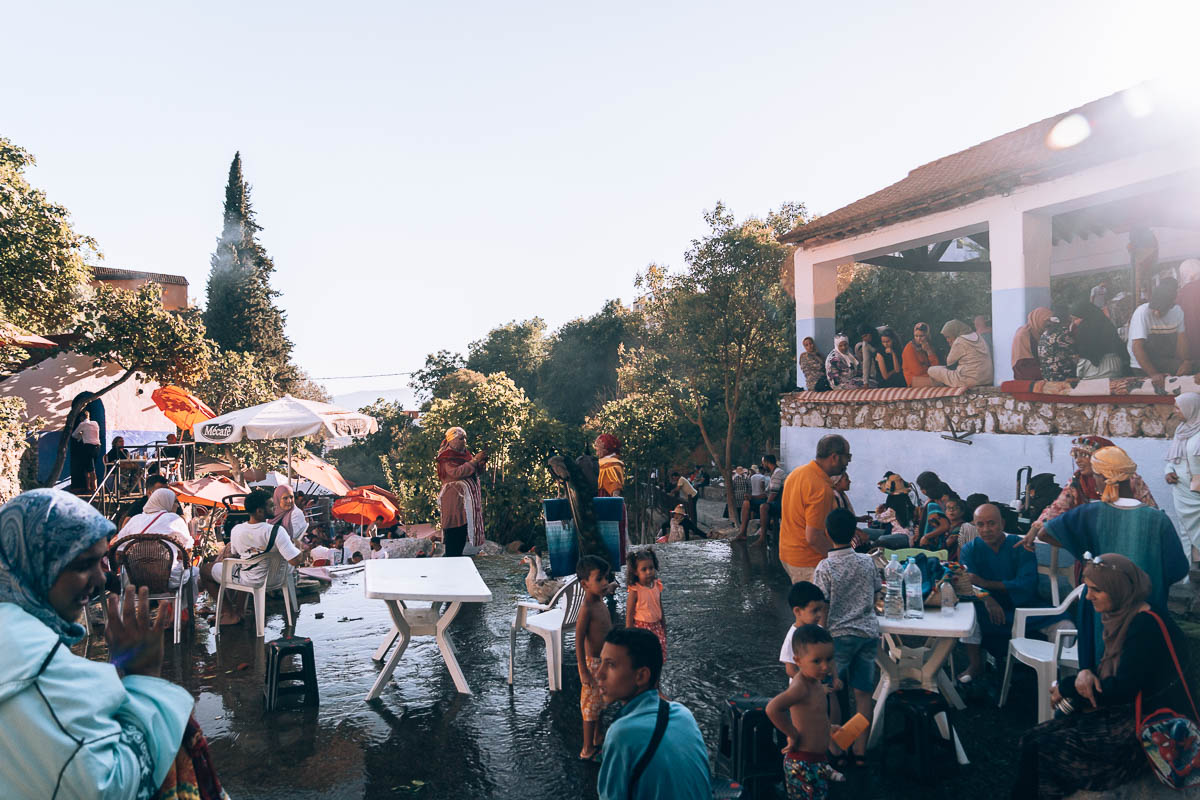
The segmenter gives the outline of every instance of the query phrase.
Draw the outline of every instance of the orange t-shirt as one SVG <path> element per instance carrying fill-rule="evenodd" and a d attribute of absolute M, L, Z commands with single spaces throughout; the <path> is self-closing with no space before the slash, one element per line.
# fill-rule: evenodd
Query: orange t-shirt
<path fill-rule="evenodd" d="M 835 496 L 828 476 L 814 460 L 792 471 L 785 480 L 781 498 L 782 504 L 780 539 L 780 558 L 787 564 L 798 567 L 814 567 L 825 558 L 825 554 L 814 550 L 806 539 L 806 529 L 811 527 L 824 532 L 826 517 L 835 506 Z"/>
<path fill-rule="evenodd" d="M 634 621 L 648 623 L 660 622 L 663 618 L 661 606 L 661 594 L 663 586 L 660 580 L 656 580 L 653 586 L 647 587 L 640 584 L 631 584 L 628 588 L 628 593 L 636 595 L 637 601 L 634 611 Z"/>

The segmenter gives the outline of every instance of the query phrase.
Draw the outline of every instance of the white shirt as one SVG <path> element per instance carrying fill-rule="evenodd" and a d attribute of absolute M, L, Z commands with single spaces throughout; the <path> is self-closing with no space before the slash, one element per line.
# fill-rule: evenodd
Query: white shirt
<path fill-rule="evenodd" d="M 378 551 L 371 551 L 370 559 L 387 559 L 389 556 L 386 550 L 382 549 Z"/>
<path fill-rule="evenodd" d="M 797 628 L 793 625 L 789 627 L 783 643 L 780 654 L 780 661 L 785 664 L 795 664 L 795 658 L 792 644 L 794 634 Z"/>
<path fill-rule="evenodd" d="M 1164 314 L 1160 315 L 1151 309 L 1147 302 L 1137 308 L 1131 317 L 1128 328 L 1128 351 L 1131 358 L 1131 367 L 1141 368 L 1134 352 L 1133 344 L 1136 339 L 1146 340 L 1152 335 L 1171 335 L 1185 332 L 1184 313 L 1180 306 L 1175 305 Z"/>
<path fill-rule="evenodd" d="M 265 521 L 260 523 L 245 522 L 237 525 L 232 529 L 230 543 L 233 552 L 237 558 L 249 558 L 264 552 L 270 538 L 272 523 Z M 289 561 L 299 555 L 300 551 L 294 544 L 281 525 L 276 538 L 274 548 L 284 559 Z M 243 583 L 258 583 L 265 580 L 268 568 L 266 563 L 260 563 L 240 570 L 237 580 Z"/>
<path fill-rule="evenodd" d="M 114 539 L 116 541 L 129 536 L 143 533 L 165 535 L 181 546 L 190 550 L 195 543 L 187 524 L 180 515 L 169 512 L 153 512 L 135 515 L 128 520 Z"/>
<path fill-rule="evenodd" d="M 769 479 L 766 475 L 759 473 L 755 473 L 750 476 L 751 490 L 752 496 L 757 497 L 766 496 L 767 490 Z"/>
<path fill-rule="evenodd" d="M 303 511 L 298 507 L 294 507 L 291 516 L 290 521 L 292 528 L 292 539 L 297 542 L 310 526 Z"/>
<path fill-rule="evenodd" d="M 680 496 L 686 499 L 689 499 L 696 496 L 697 491 L 688 479 L 680 475 L 677 486 Z"/>
<path fill-rule="evenodd" d="M 71 437 L 78 439 L 84 443 L 97 446 L 100 444 L 99 433 L 99 426 L 96 421 L 88 419 L 80 422 Z"/>

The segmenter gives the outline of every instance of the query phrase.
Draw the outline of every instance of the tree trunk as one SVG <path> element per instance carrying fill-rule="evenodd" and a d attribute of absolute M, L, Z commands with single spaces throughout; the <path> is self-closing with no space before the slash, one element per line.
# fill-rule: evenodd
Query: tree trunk
<path fill-rule="evenodd" d="M 68 446 L 79 415 L 86 406 L 119 386 L 134 374 L 137 368 L 135 367 L 127 370 L 121 377 L 85 399 L 79 396 L 73 400 L 65 425 L 64 436 L 59 439 L 55 462 L 47 479 L 43 484 L 44 487 L 53 487 L 57 482 L 60 474 L 65 464 Z"/>
<path fill-rule="evenodd" d="M 242 469 L 240 463 L 231 445 L 227 444 L 223 446 L 225 454 L 233 474 L 233 478 L 238 484 L 242 484 Z"/>

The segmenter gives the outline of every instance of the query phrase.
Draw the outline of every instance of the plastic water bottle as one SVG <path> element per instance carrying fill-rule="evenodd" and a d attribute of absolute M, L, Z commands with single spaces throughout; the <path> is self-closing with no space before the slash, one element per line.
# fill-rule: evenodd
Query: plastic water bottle
<path fill-rule="evenodd" d="M 956 595 L 949 581 L 947 580 L 942 582 L 940 595 L 941 603 L 941 612 L 943 616 L 953 616 L 955 612 Z"/>
<path fill-rule="evenodd" d="M 893 554 L 889 562 L 884 569 L 885 594 L 884 601 L 884 617 L 891 619 L 901 619 L 904 615 L 904 606 L 903 573 L 897 555 Z"/>
<path fill-rule="evenodd" d="M 910 558 L 903 574 L 905 593 L 905 611 L 904 616 L 907 618 L 920 619 L 924 617 L 924 609 L 922 589 L 922 573 L 915 560 Z"/>

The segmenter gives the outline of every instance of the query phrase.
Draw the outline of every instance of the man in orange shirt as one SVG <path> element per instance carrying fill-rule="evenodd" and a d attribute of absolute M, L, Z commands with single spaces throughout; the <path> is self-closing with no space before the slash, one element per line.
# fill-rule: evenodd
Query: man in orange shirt
<path fill-rule="evenodd" d="M 840 435 L 830 434 L 819 439 L 814 460 L 793 470 L 785 480 L 782 495 L 779 554 L 780 561 L 792 582 L 811 581 L 815 567 L 823 560 L 833 544 L 825 532 L 825 518 L 835 506 L 835 496 L 829 476 L 844 472 L 852 458 L 847 440 Z"/>

